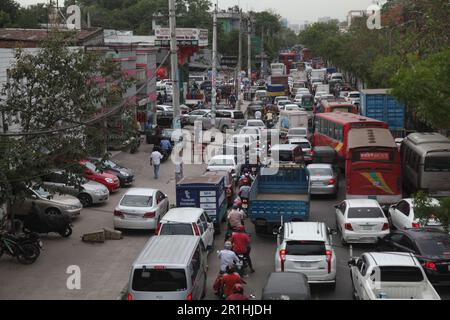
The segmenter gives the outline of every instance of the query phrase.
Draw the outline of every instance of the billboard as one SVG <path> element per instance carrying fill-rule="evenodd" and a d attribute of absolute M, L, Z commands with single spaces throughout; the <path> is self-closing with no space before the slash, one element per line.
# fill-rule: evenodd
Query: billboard
<path fill-rule="evenodd" d="M 184 28 L 177 28 L 176 31 L 177 45 L 182 46 L 197 46 L 204 47 L 208 46 L 208 29 Z M 155 29 L 155 37 L 156 35 L 155 44 L 157 46 L 170 46 L 170 28 L 160 28 Z"/>

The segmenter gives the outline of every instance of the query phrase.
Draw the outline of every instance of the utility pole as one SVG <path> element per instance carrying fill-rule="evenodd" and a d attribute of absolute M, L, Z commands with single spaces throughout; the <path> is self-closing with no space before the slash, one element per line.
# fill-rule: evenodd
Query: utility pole
<path fill-rule="evenodd" d="M 176 31 L 176 13 L 175 0 L 169 0 L 169 23 L 171 35 L 170 45 L 171 59 L 171 70 L 173 86 L 173 129 L 181 129 L 180 121 L 179 98 L 179 91 L 178 68 L 177 46 Z"/>
<path fill-rule="evenodd" d="M 261 53 L 260 51 L 261 57 L 261 73 L 260 78 L 263 79 L 264 79 L 264 55 L 263 57 L 264 49 L 264 27 L 262 28 L 261 37 Z"/>
<path fill-rule="evenodd" d="M 239 11 L 239 47 L 238 60 L 238 64 L 237 71 L 238 71 L 236 88 L 237 102 L 237 110 L 241 110 L 241 103 L 240 99 L 241 93 L 241 79 L 242 59 L 242 12 L 240 8 Z"/>
<path fill-rule="evenodd" d="M 251 19 L 250 14 L 248 14 L 247 21 L 248 45 L 247 49 L 248 49 L 247 53 L 248 57 L 247 67 L 248 69 L 248 73 L 247 75 L 251 83 L 252 76 L 251 61 Z"/>
<path fill-rule="evenodd" d="M 215 123 L 216 105 L 217 99 L 216 101 L 217 91 L 216 81 L 217 73 L 217 4 L 216 2 L 213 14 L 213 32 L 212 55 L 212 84 L 211 107 L 211 115 L 212 127 L 215 128 Z"/>

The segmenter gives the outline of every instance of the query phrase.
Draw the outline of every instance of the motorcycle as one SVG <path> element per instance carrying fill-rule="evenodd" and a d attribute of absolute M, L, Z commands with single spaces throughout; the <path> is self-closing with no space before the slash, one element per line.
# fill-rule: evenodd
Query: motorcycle
<path fill-rule="evenodd" d="M 248 198 L 241 198 L 242 203 L 241 207 L 245 214 L 246 215 L 247 215 L 248 205 Z"/>
<path fill-rule="evenodd" d="M 237 254 L 237 256 L 239 260 L 235 265 L 236 267 L 236 271 L 240 274 L 238 275 L 243 276 L 246 274 L 246 270 L 248 267 L 248 262 L 246 257 L 242 254 Z"/>
<path fill-rule="evenodd" d="M 24 233 L 28 234 L 33 233 L 46 233 L 55 232 L 60 234 L 63 238 L 69 237 L 72 233 L 72 227 L 71 220 L 69 216 L 64 214 L 58 215 L 49 215 L 44 213 L 40 208 L 35 205 L 33 205 L 32 209 L 23 222 L 23 229 Z"/>
<path fill-rule="evenodd" d="M 36 261 L 40 254 L 40 247 L 42 244 L 40 241 L 36 243 L 35 235 L 22 235 L 20 236 L 16 234 L 7 232 L 0 232 L 0 258 L 4 253 L 17 258 L 20 263 L 25 264 L 31 264 Z"/>

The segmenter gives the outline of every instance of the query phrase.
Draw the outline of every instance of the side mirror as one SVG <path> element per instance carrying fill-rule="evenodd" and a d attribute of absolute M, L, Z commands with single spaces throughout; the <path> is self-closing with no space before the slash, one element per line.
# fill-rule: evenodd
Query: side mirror
<path fill-rule="evenodd" d="M 33 200 L 37 200 L 38 199 L 37 195 L 33 194 L 32 196 L 31 194 L 31 199 Z"/>
<path fill-rule="evenodd" d="M 348 261 L 348 265 L 349 267 L 356 266 L 357 262 L 357 259 L 356 258 L 352 258 Z"/>

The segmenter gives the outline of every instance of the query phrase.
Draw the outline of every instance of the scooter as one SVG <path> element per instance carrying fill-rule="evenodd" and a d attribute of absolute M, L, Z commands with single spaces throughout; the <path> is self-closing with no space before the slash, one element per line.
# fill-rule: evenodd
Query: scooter
<path fill-rule="evenodd" d="M 64 214 L 58 215 L 50 215 L 43 213 L 41 209 L 33 203 L 32 209 L 28 215 L 23 222 L 24 223 L 23 228 L 24 233 L 28 234 L 33 232 L 38 233 L 47 233 L 54 232 L 59 233 L 63 237 L 69 237 L 72 233 L 72 229 L 71 220 L 69 216 Z"/>

